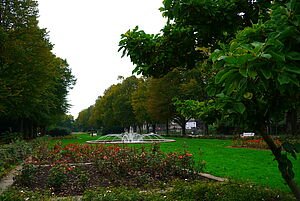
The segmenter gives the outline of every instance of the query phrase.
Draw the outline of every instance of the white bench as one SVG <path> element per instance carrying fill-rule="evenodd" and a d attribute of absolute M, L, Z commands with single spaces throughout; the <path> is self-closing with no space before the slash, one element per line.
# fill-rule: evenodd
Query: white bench
<path fill-rule="evenodd" d="M 256 134 L 255 133 L 249 132 L 243 132 L 245 133 L 241 134 L 241 137 L 252 137 Z"/>

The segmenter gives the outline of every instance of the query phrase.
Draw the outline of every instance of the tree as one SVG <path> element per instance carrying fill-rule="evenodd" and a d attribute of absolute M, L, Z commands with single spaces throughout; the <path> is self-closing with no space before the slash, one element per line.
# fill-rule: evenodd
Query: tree
<path fill-rule="evenodd" d="M 210 51 L 219 47 L 218 42 L 222 41 L 225 42 L 231 39 L 236 32 L 242 28 L 250 25 L 258 21 L 259 16 L 266 16 L 271 1 L 237 1 L 233 0 L 229 1 L 215 1 L 211 0 L 207 1 L 189 0 L 164 0 L 161 10 L 168 21 L 160 34 L 148 34 L 141 30 L 137 27 L 121 35 L 120 47 L 119 51 L 123 50 L 123 56 L 127 55 L 136 66 L 133 72 L 147 76 L 161 77 L 169 72 L 173 69 L 179 67 L 186 69 L 191 69 L 197 66 L 197 63 L 207 59 Z"/>
<path fill-rule="evenodd" d="M 89 123 L 89 119 L 93 110 L 93 106 L 88 107 L 90 108 L 85 109 L 80 112 L 79 113 L 77 119 L 75 121 L 75 125 L 82 131 L 88 131 L 93 130 L 93 126 Z"/>
<path fill-rule="evenodd" d="M 132 96 L 131 103 L 135 117 L 136 120 L 139 126 L 146 124 L 147 127 L 147 131 L 145 132 L 149 133 L 149 124 L 152 124 L 152 127 L 154 127 L 155 121 L 150 116 L 148 110 L 148 103 L 147 103 L 149 96 L 148 98 L 149 90 L 149 84 L 150 84 L 149 80 L 142 78 L 140 78 L 138 84 L 138 85 L 135 91 L 133 91 Z M 141 132 L 141 127 L 140 130 Z"/>
<path fill-rule="evenodd" d="M 181 71 L 177 67 L 170 72 L 166 75 L 160 78 L 156 78 L 150 79 L 150 84 L 148 92 L 148 112 L 152 118 L 159 122 L 165 122 L 174 121 L 180 125 L 182 129 L 182 134 L 185 135 L 186 134 L 185 129 L 186 124 L 191 117 L 189 116 L 183 116 L 180 112 L 176 111 L 174 104 L 174 98 L 181 99 L 202 100 L 206 99 L 206 93 L 204 90 L 204 85 L 201 73 L 198 69 L 194 69 L 187 71 Z"/>
<path fill-rule="evenodd" d="M 299 62 L 300 58 L 299 42 L 300 32 L 300 19 L 298 18 L 300 11 L 300 2 L 291 0 L 283 3 L 279 2 L 273 4 L 270 19 L 265 22 L 259 22 L 251 27 L 246 28 L 237 34 L 235 39 L 231 41 L 228 47 L 224 45 L 222 50 L 215 50 L 211 57 L 216 68 L 221 68 L 215 78 L 215 82 L 208 92 L 212 94 L 216 94 L 218 101 L 223 103 L 224 112 L 236 117 L 243 122 L 247 121 L 249 126 L 262 136 L 270 148 L 278 163 L 278 167 L 284 179 L 298 200 L 300 200 L 300 191 L 296 184 L 293 180 L 294 174 L 292 170 L 292 164 L 285 153 L 282 153 L 281 147 L 277 147 L 267 131 L 271 118 L 277 118 L 286 111 L 293 109 L 299 110 L 299 98 L 300 90 L 299 86 L 300 74 L 300 66 Z M 283 147 L 285 151 L 289 152 L 296 158 L 295 152 L 300 152 L 299 144 L 292 144 L 284 143 Z"/>
<path fill-rule="evenodd" d="M 92 111 L 91 115 L 89 119 L 91 124 L 97 125 L 98 128 L 103 126 L 103 133 L 110 133 L 123 132 L 125 128 L 129 130 L 130 125 L 131 126 L 135 127 L 137 124 L 131 103 L 132 94 L 136 89 L 138 84 L 138 80 L 135 76 L 131 76 L 123 80 L 123 78 L 121 83 L 111 86 L 105 91 L 103 96 L 98 98 L 95 104 L 95 108 Z"/>
<path fill-rule="evenodd" d="M 24 138 L 34 138 L 38 131 L 45 130 L 46 127 L 54 123 L 61 115 L 65 114 L 69 106 L 66 99 L 68 92 L 75 83 L 75 79 L 72 74 L 66 60 L 56 57 L 51 51 L 53 46 L 49 41 L 46 30 L 38 28 L 38 15 L 37 2 L 30 0 L 23 1 L 17 0 L 0 0 L 1 15 L 0 22 L 0 77 L 0 121 L 7 125 L 0 132 L 7 130 L 14 132 L 21 132 Z"/>
<path fill-rule="evenodd" d="M 206 90 L 211 99 L 202 103 L 188 100 L 189 106 L 194 114 L 211 121 L 218 119 L 227 119 L 231 121 L 243 123 L 252 128 L 260 134 L 271 148 L 283 177 L 299 201 L 300 199 L 299 190 L 293 180 L 292 164 L 287 155 L 281 152 L 281 147 L 277 147 L 266 131 L 271 119 L 278 119 L 283 114 L 291 110 L 299 111 L 299 13 L 300 9 L 298 0 L 268 1 L 228 1 L 164 0 L 163 15 L 168 18 L 168 22 L 161 34 L 153 35 L 140 31 L 136 28 L 123 34 L 120 43 L 120 50 L 123 50 L 123 56 L 127 55 L 136 66 L 133 71 L 148 76 L 161 77 L 177 67 L 185 69 L 193 68 L 206 60 L 209 66 L 209 56 L 212 61 L 213 68 L 210 74 L 212 79 L 207 79 L 210 83 Z M 285 143 L 282 147 L 296 157 L 295 153 L 299 151 L 299 146 Z"/>

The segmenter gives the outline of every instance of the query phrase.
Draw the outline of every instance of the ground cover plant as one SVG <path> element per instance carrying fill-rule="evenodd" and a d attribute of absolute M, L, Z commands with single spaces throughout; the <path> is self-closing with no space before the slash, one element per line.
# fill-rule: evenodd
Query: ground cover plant
<path fill-rule="evenodd" d="M 84 201 L 107 201 L 116 200 L 129 201 L 133 200 L 150 201 L 177 200 L 187 201 L 206 200 L 217 200 L 237 201 L 235 200 L 244 201 L 259 201 L 263 200 L 268 201 L 291 201 L 295 200 L 292 195 L 276 190 L 268 189 L 249 183 L 243 183 L 230 181 L 224 182 L 215 182 L 200 180 L 189 181 L 181 180 L 175 180 L 173 181 L 156 183 L 155 187 L 148 189 L 134 188 L 130 188 L 122 186 L 114 187 L 110 186 L 106 187 L 101 187 L 94 189 L 88 189 L 84 191 L 83 195 L 80 199 Z M 12 188 L 0 195 L 0 200 L 18 201 L 27 200 L 55 200 L 53 199 L 62 200 L 78 200 L 77 198 L 71 197 L 66 197 L 62 199 L 52 194 L 49 190 L 43 191 L 31 191 L 27 189 L 20 190 L 20 188 L 12 187 Z"/>
<path fill-rule="evenodd" d="M 0 147 L 0 178 L 4 176 L 9 171 L 17 165 L 19 164 L 32 153 L 33 148 L 38 146 L 38 145 L 42 146 L 46 141 L 46 139 L 44 138 L 38 138 L 29 142 L 22 140 L 18 140 L 14 142 L 7 144 L 1 144 Z"/>
<path fill-rule="evenodd" d="M 269 150 L 261 150 L 241 148 L 232 148 L 232 140 L 206 139 L 173 138 L 177 141 L 173 143 L 164 143 L 160 144 L 161 150 L 165 152 L 179 152 L 188 149 L 189 153 L 193 154 L 195 161 L 206 161 L 205 172 L 217 176 L 231 178 L 242 181 L 249 181 L 262 186 L 266 186 L 270 188 L 282 190 L 290 192 L 289 188 L 285 185 L 283 180 L 281 177 L 276 164 L 273 160 L 274 158 Z M 80 134 L 75 136 L 82 139 L 66 139 L 62 140 L 63 145 L 69 142 L 73 142 L 84 143 L 88 140 L 95 140 L 99 138 L 99 136 L 94 136 L 92 137 L 87 134 Z M 300 160 L 291 159 L 294 165 L 295 177 L 295 181 L 300 184 Z M 199 152 L 204 153 L 199 156 Z M 136 147 L 140 145 L 132 145 Z M 57 140 L 53 141 L 57 143 Z M 299 154 L 297 154 L 297 155 L 299 159 Z"/>
<path fill-rule="evenodd" d="M 173 180 L 177 178 L 182 179 L 204 179 L 198 173 L 203 170 L 204 163 L 199 162 L 195 162 L 191 154 L 186 151 L 165 153 L 160 150 L 158 145 L 155 144 L 149 147 L 133 147 L 112 145 L 110 146 L 103 145 L 73 144 L 68 144 L 63 147 L 61 143 L 57 143 L 49 149 L 47 146 L 40 146 L 35 149 L 32 156 L 32 160 L 26 161 L 20 174 L 15 179 L 15 185 L 19 187 L 29 189 L 33 191 L 37 190 L 49 190 L 55 194 L 64 195 L 80 195 L 87 189 L 91 188 L 111 186 L 121 186 L 134 187 L 151 186 L 156 182 Z"/>

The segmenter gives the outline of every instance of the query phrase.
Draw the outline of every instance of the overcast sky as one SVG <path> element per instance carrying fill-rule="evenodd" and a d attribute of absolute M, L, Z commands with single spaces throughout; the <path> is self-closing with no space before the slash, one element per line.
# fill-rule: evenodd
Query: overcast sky
<path fill-rule="evenodd" d="M 68 96 L 69 102 L 72 106 L 69 112 L 76 118 L 79 112 L 84 109 L 95 103 L 98 96 L 103 95 L 104 90 L 113 84 L 117 83 L 117 77 L 120 75 L 126 77 L 130 76 L 134 67 L 129 58 L 121 58 L 121 54 L 118 50 L 118 44 L 120 40 L 120 35 L 129 29 L 133 29 L 137 25 L 148 33 L 158 33 L 163 27 L 166 20 L 162 17 L 161 13 L 158 9 L 162 6 L 162 0 L 84 0 L 38 0 L 39 5 L 40 27 L 45 28 L 49 31 L 50 41 L 55 45 L 53 52 L 58 56 L 67 60 L 72 70 L 73 74 L 77 79 L 77 83 Z"/>

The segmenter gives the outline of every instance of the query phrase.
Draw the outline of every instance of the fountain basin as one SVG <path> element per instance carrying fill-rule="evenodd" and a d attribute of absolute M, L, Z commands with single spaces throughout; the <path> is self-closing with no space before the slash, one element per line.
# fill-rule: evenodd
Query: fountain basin
<path fill-rule="evenodd" d="M 98 140 L 86 141 L 87 143 L 92 144 L 100 144 L 98 143 L 103 144 L 136 144 L 153 143 L 163 143 L 170 142 L 174 142 L 177 140 L 167 139 L 146 139 L 138 141 L 124 141 L 120 139 L 118 140 Z"/>
<path fill-rule="evenodd" d="M 175 140 L 169 139 L 165 139 L 160 136 L 160 135 L 152 133 L 148 134 L 128 133 L 123 133 L 121 134 L 110 134 L 103 136 L 96 140 L 87 141 L 87 143 L 92 144 L 137 144 L 154 143 L 158 143 L 175 142 Z"/>

